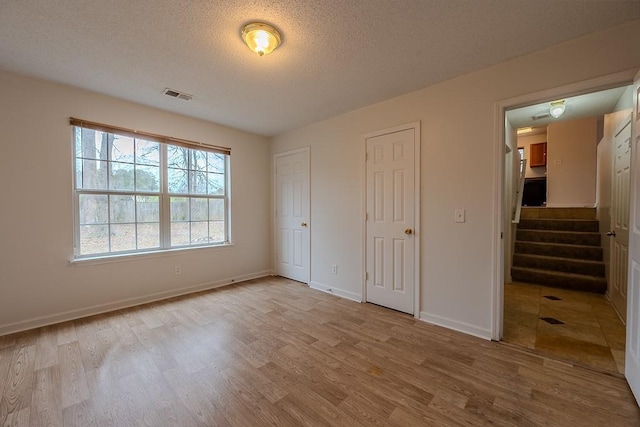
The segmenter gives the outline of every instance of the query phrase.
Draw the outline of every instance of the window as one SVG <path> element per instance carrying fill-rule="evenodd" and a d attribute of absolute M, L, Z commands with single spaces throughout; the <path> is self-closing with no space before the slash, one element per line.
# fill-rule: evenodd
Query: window
<path fill-rule="evenodd" d="M 219 245 L 229 242 L 229 205 L 228 182 L 229 149 L 206 146 L 175 139 L 71 119 L 74 126 L 75 172 L 74 198 L 75 204 L 75 258 L 90 257 L 115 254 L 154 251 L 185 247 Z"/>
<path fill-rule="evenodd" d="M 519 154 L 520 160 L 520 173 L 522 173 L 524 169 L 524 147 L 518 147 L 517 149 Z"/>

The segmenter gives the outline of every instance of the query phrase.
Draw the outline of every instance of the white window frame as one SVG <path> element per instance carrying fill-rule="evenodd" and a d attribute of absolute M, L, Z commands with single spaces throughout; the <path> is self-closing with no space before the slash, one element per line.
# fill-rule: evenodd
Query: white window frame
<path fill-rule="evenodd" d="M 211 248 L 231 245 L 231 211 L 230 154 L 221 153 L 224 157 L 224 182 L 225 190 L 223 195 L 195 193 L 169 193 L 168 167 L 167 163 L 168 155 L 168 147 L 171 145 L 198 151 L 210 152 L 210 150 L 202 149 L 203 145 L 186 147 L 182 144 L 171 144 L 171 142 L 156 142 L 160 145 L 159 156 L 159 174 L 160 188 L 158 192 L 103 189 L 86 189 L 78 188 L 77 177 L 76 128 L 83 127 L 72 123 L 72 155 L 74 220 L 73 237 L 74 248 L 72 261 L 97 260 L 122 257 L 131 255 L 135 256 L 203 248 Z M 159 198 L 159 247 L 121 251 L 111 251 L 111 246 L 108 252 L 85 254 L 80 253 L 80 194 L 106 195 L 153 196 Z M 197 243 L 192 243 L 184 245 L 171 245 L 171 199 L 177 197 L 189 199 L 200 198 L 208 200 L 224 200 L 224 241 Z M 101 131 L 126 136 L 126 132 L 121 133 L 116 129 Z M 134 138 L 142 140 L 149 140 L 142 134 Z M 107 160 L 108 166 L 113 161 L 110 156 Z M 106 225 L 111 226 L 111 218 Z"/>

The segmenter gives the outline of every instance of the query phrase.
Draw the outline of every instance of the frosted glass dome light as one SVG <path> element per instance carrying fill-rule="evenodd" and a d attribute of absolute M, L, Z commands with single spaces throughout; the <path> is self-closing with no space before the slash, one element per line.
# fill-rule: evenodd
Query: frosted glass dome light
<path fill-rule="evenodd" d="M 555 118 L 557 118 L 563 115 L 566 109 L 565 102 L 564 100 L 561 100 L 557 101 L 551 102 L 549 113 Z"/>

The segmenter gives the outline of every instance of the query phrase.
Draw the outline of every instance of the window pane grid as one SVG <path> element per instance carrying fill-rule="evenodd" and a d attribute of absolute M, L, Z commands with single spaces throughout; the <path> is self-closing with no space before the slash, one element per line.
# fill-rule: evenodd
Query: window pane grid
<path fill-rule="evenodd" d="M 128 252 L 144 249 L 159 249 L 159 204 L 160 200 L 158 195 L 135 195 L 124 193 L 113 193 L 107 194 L 80 192 L 78 196 L 79 200 L 80 253 L 84 255 L 90 254 L 94 255 L 101 254 Z"/>
<path fill-rule="evenodd" d="M 214 197 L 193 195 L 188 197 L 181 195 L 170 196 L 171 216 L 171 238 L 172 246 L 190 246 L 222 243 L 226 241 L 224 214 L 225 199 L 221 197 Z"/>
<path fill-rule="evenodd" d="M 142 140 L 132 137 L 76 127 L 74 131 L 75 161 L 74 170 L 76 206 L 77 256 L 94 256 L 181 247 L 213 245 L 228 242 L 226 177 L 227 155 Z"/>
<path fill-rule="evenodd" d="M 225 177 L 226 169 L 226 156 L 218 153 L 209 153 L 180 147 L 168 146 L 168 169 L 169 181 L 168 188 L 170 193 L 175 194 L 195 194 L 226 195 L 226 181 Z"/>

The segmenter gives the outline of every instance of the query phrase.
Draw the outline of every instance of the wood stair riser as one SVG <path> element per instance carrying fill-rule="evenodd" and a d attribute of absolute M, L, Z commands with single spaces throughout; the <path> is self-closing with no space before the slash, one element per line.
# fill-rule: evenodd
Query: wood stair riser
<path fill-rule="evenodd" d="M 513 262 L 514 266 L 570 273 L 601 277 L 605 277 L 605 270 L 604 263 L 600 261 L 589 261 L 574 259 L 559 258 L 521 254 L 515 254 Z"/>
<path fill-rule="evenodd" d="M 564 258 L 571 258 L 587 260 L 594 260 L 598 261 L 602 260 L 603 252 L 601 247 L 546 243 L 544 242 L 527 242 L 515 241 L 515 254 L 529 254 L 550 256 L 554 256 Z"/>

